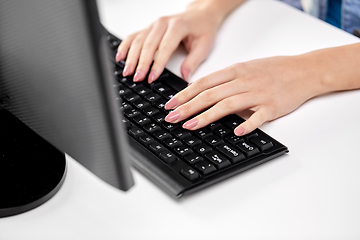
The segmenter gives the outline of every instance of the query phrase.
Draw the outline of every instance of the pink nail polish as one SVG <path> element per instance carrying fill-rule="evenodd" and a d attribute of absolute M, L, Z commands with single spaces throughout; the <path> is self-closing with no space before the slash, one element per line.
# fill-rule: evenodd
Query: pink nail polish
<path fill-rule="evenodd" d="M 166 116 L 165 121 L 169 122 L 173 122 L 177 120 L 179 118 L 180 114 L 178 112 L 174 111 L 171 112 Z"/>
<path fill-rule="evenodd" d="M 135 74 L 134 77 L 133 81 L 136 82 L 140 81 L 141 79 L 142 81 L 142 76 L 143 78 L 142 73 L 139 69 Z"/>
<path fill-rule="evenodd" d="M 176 98 L 172 97 L 174 98 L 172 98 L 165 104 L 164 108 L 167 110 L 172 109 L 177 106 L 178 102 L 177 102 Z"/>
<path fill-rule="evenodd" d="M 117 53 L 115 58 L 116 62 L 120 62 L 121 58 L 121 52 L 117 52 Z"/>
<path fill-rule="evenodd" d="M 123 76 L 128 76 L 129 72 L 129 67 L 127 64 L 124 68 L 123 72 Z"/>
<path fill-rule="evenodd" d="M 196 119 L 192 119 L 184 123 L 183 128 L 187 129 L 191 129 L 195 127 L 198 123 L 198 120 Z"/>
<path fill-rule="evenodd" d="M 185 80 L 188 80 L 190 77 L 190 70 L 188 69 L 183 70 L 183 73 L 182 73 Z"/>
<path fill-rule="evenodd" d="M 239 136 L 243 135 L 243 134 L 245 131 L 244 127 L 240 127 L 236 128 L 234 132 L 235 134 L 235 135 Z"/>
<path fill-rule="evenodd" d="M 148 82 L 151 83 L 155 81 L 156 79 L 156 75 L 155 71 L 151 71 L 151 73 L 149 75 Z"/>
<path fill-rule="evenodd" d="M 190 86 L 193 82 L 190 82 L 190 84 L 189 82 L 187 86 Z"/>

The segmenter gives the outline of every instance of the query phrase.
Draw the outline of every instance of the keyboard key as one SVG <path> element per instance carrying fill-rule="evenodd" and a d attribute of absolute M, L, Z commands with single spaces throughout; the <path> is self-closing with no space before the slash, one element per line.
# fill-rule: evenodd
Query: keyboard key
<path fill-rule="evenodd" d="M 190 135 L 188 136 L 183 138 L 182 141 L 187 145 L 191 147 L 193 147 L 199 144 L 201 144 L 201 140 L 198 138 L 194 136 Z"/>
<path fill-rule="evenodd" d="M 142 110 L 146 115 L 150 117 L 154 116 L 159 113 L 160 113 L 160 111 L 154 107 L 150 106 L 148 107 L 142 109 Z"/>
<path fill-rule="evenodd" d="M 155 141 L 153 138 L 146 134 L 142 135 L 144 136 L 139 137 L 139 139 L 140 143 L 141 143 L 146 146 L 148 146 L 150 144 L 154 143 Z"/>
<path fill-rule="evenodd" d="M 148 99 L 148 101 L 153 103 L 154 102 L 162 98 L 161 97 L 159 94 L 152 92 L 150 93 L 149 93 L 144 96 L 147 101 Z"/>
<path fill-rule="evenodd" d="M 132 125 L 129 120 L 128 120 L 124 118 L 122 119 L 121 120 L 121 121 L 124 125 L 126 129 L 129 129 Z"/>
<path fill-rule="evenodd" d="M 273 147 L 274 146 L 272 142 L 268 139 L 264 137 L 259 137 L 261 136 L 252 138 L 251 139 L 250 141 L 253 143 L 263 151 L 267 150 Z"/>
<path fill-rule="evenodd" d="M 224 142 L 220 137 L 210 134 L 212 135 L 210 135 L 203 140 L 211 146 L 214 147 L 220 144 L 224 143 Z"/>
<path fill-rule="evenodd" d="M 178 147 L 182 145 L 180 141 L 176 138 L 170 138 L 166 139 L 163 141 L 164 145 L 170 148 L 173 148 Z"/>
<path fill-rule="evenodd" d="M 160 152 L 159 156 L 163 161 L 167 163 L 171 163 L 177 160 L 176 156 L 174 154 L 167 150 L 166 150 L 162 152 Z"/>
<path fill-rule="evenodd" d="M 177 147 L 174 148 L 174 151 L 183 158 L 184 156 L 188 154 L 193 153 L 193 151 L 188 147 L 184 145 L 181 146 Z"/>
<path fill-rule="evenodd" d="M 239 125 L 243 122 L 244 122 L 244 120 L 237 116 L 233 115 L 229 117 L 224 121 L 224 123 L 225 125 L 229 127 L 229 128 L 233 130 Z"/>
<path fill-rule="evenodd" d="M 137 100 L 141 99 L 139 96 L 132 92 L 125 94 L 122 96 L 126 101 L 131 103 Z"/>
<path fill-rule="evenodd" d="M 164 146 L 157 142 L 153 142 L 155 143 L 151 143 L 149 146 L 149 149 L 157 155 L 158 155 L 162 152 L 166 150 L 166 148 Z"/>
<path fill-rule="evenodd" d="M 216 128 L 212 130 L 212 132 L 222 138 L 226 136 L 227 135 L 228 135 L 233 132 L 233 131 L 225 127 L 221 124 L 219 124 Z"/>
<path fill-rule="evenodd" d="M 124 115 L 128 118 L 131 119 L 141 114 L 139 110 L 135 109 L 128 109 L 124 111 Z"/>
<path fill-rule="evenodd" d="M 194 131 L 194 133 L 195 135 L 203 140 L 204 139 L 210 134 L 211 134 L 211 131 L 207 128 L 205 127 Z"/>
<path fill-rule="evenodd" d="M 244 140 L 243 137 L 237 136 L 233 134 L 233 135 L 226 137 L 225 140 L 231 144 L 235 145 L 235 144 L 240 142 Z"/>
<path fill-rule="evenodd" d="M 132 126 L 128 131 L 128 133 L 132 136 L 137 139 L 143 135 L 144 135 L 144 131 L 139 128 L 135 126 Z"/>
<path fill-rule="evenodd" d="M 158 93 L 161 94 L 169 90 L 170 90 L 170 88 L 166 86 L 165 86 L 159 82 L 160 83 L 156 83 L 150 87 L 152 88 L 152 89 Z"/>
<path fill-rule="evenodd" d="M 203 158 L 197 154 L 196 153 L 192 153 L 187 155 L 183 158 L 190 164 L 193 165 L 199 162 L 203 161 Z"/>
<path fill-rule="evenodd" d="M 215 171 L 216 171 L 216 169 L 214 165 L 205 161 L 203 161 L 201 162 L 196 164 L 195 167 L 197 169 L 204 175 L 210 174 L 211 173 Z"/>
<path fill-rule="evenodd" d="M 147 107 L 151 106 L 148 102 L 142 99 L 139 99 L 133 102 L 132 103 L 135 108 L 142 110 Z"/>
<path fill-rule="evenodd" d="M 192 168 L 191 167 L 187 167 L 184 169 L 182 169 L 180 173 L 189 180 L 192 181 L 198 179 L 200 176 L 198 172 Z"/>
<path fill-rule="evenodd" d="M 168 100 L 169 100 L 173 97 L 175 96 L 176 92 L 172 90 L 167 90 L 169 91 L 164 91 L 166 92 L 162 93 L 162 96 L 166 98 Z"/>
<path fill-rule="evenodd" d="M 202 155 L 203 155 L 213 150 L 212 149 L 212 148 L 206 144 L 205 143 L 201 143 L 201 144 L 194 146 L 193 149 L 198 153 Z"/>
<path fill-rule="evenodd" d="M 167 101 L 166 99 L 162 98 L 160 99 L 159 99 L 153 102 L 153 104 L 157 109 L 161 110 L 165 110 L 164 107 Z"/>
<path fill-rule="evenodd" d="M 171 138 L 171 137 L 170 133 L 166 132 L 167 131 L 160 129 L 162 130 L 158 130 L 154 132 L 153 133 L 154 137 L 160 141 L 162 141 L 167 138 Z"/>
<path fill-rule="evenodd" d="M 139 85 L 135 87 L 134 86 L 133 90 L 138 93 L 138 94 L 143 96 L 151 92 L 152 91 L 148 88 L 142 85 Z"/>
<path fill-rule="evenodd" d="M 180 125 L 175 123 L 163 122 L 162 124 L 162 128 L 163 127 L 170 132 L 172 132 L 177 129 L 180 128 Z"/>
<path fill-rule="evenodd" d="M 188 136 L 192 136 L 191 135 L 190 131 L 182 128 L 175 130 L 172 134 L 176 137 L 182 140 L 183 139 Z"/>
<path fill-rule="evenodd" d="M 255 146 L 245 141 L 241 141 L 240 143 L 236 145 L 241 151 L 245 153 L 246 157 L 251 157 L 258 154 L 259 153 L 260 153 L 259 149 L 255 147 Z"/>
<path fill-rule="evenodd" d="M 161 123 L 165 121 L 165 119 L 166 115 L 162 113 L 158 113 L 160 114 L 156 114 L 153 118 L 156 122 L 160 124 Z"/>
<path fill-rule="evenodd" d="M 150 124 L 143 125 L 145 126 L 142 128 L 146 129 L 144 130 L 150 133 L 152 133 L 158 130 L 161 130 L 160 126 L 158 126 L 158 125 L 154 123 L 150 123 Z"/>
<path fill-rule="evenodd" d="M 120 109 L 123 111 L 130 109 L 132 109 L 131 105 L 130 104 L 126 102 L 122 102 L 120 106 Z"/>
<path fill-rule="evenodd" d="M 231 165 L 230 161 L 223 155 L 216 151 L 213 151 L 206 154 L 205 153 L 205 158 L 215 165 L 218 169 L 221 169 L 226 167 L 230 165 Z"/>
<path fill-rule="evenodd" d="M 141 114 L 133 118 L 133 121 L 137 124 L 141 126 L 143 126 L 147 124 L 151 123 L 151 122 L 150 118 L 144 115 Z"/>
<path fill-rule="evenodd" d="M 226 144 L 222 144 L 216 147 L 217 151 L 218 150 L 230 159 L 233 164 L 244 160 L 246 159 L 243 153 L 242 153 L 234 147 L 230 145 Z"/>

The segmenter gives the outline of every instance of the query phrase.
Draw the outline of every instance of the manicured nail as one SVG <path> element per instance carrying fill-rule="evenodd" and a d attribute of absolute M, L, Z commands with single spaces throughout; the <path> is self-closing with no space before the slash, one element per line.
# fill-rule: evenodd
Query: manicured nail
<path fill-rule="evenodd" d="M 148 82 L 150 83 L 154 82 L 156 79 L 156 72 L 155 71 L 151 71 L 150 75 L 149 73 Z"/>
<path fill-rule="evenodd" d="M 115 60 L 117 61 L 115 62 L 120 62 L 121 58 L 121 52 L 117 52 L 116 55 Z"/>
<path fill-rule="evenodd" d="M 185 80 L 188 80 L 190 76 L 190 70 L 188 69 L 183 70 L 183 73 L 182 73 Z"/>
<path fill-rule="evenodd" d="M 173 122 L 177 120 L 179 118 L 180 114 L 178 112 L 174 111 L 170 112 L 165 118 L 165 121 L 169 122 Z"/>
<path fill-rule="evenodd" d="M 175 105 L 176 107 L 178 103 L 176 99 L 177 98 L 172 97 L 174 98 L 172 98 L 166 103 L 164 107 L 166 110 L 173 109 L 174 109 Z"/>
<path fill-rule="evenodd" d="M 198 123 L 198 120 L 196 119 L 192 119 L 184 123 L 183 128 L 187 129 L 191 129 L 195 127 Z"/>
<path fill-rule="evenodd" d="M 245 133 L 245 128 L 243 127 L 239 127 L 237 128 L 236 128 L 234 132 L 235 134 L 235 135 L 239 136 L 243 135 L 244 131 Z"/>
<path fill-rule="evenodd" d="M 187 86 L 190 86 L 193 82 L 190 82 L 190 84 L 189 82 Z"/>
<path fill-rule="evenodd" d="M 143 77 L 143 73 L 139 70 L 135 73 L 133 81 L 136 82 L 140 81 L 140 79 L 141 81 Z"/>
<path fill-rule="evenodd" d="M 123 76 L 128 76 L 129 72 L 129 67 L 127 64 L 124 68 L 123 72 Z"/>

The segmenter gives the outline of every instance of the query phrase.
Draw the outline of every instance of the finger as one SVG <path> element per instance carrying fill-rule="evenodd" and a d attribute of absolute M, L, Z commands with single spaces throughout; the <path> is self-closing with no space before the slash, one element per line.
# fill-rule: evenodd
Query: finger
<path fill-rule="evenodd" d="M 196 96 L 202 92 L 208 89 L 227 82 L 234 80 L 236 76 L 235 70 L 231 67 L 230 67 L 220 70 L 202 78 L 194 82 L 186 88 L 178 93 L 171 99 L 165 104 L 165 109 L 169 110 L 170 109 L 174 109 L 179 106 L 189 101 Z"/>
<path fill-rule="evenodd" d="M 180 106 L 170 113 L 165 119 L 166 121 L 174 123 L 181 121 L 188 118 L 205 109 L 225 99 L 238 94 L 244 93 L 246 91 L 239 91 L 238 86 L 236 86 L 238 83 L 234 81 L 231 81 L 206 90 L 195 97 L 188 102 Z"/>
<path fill-rule="evenodd" d="M 118 48 L 116 56 L 116 62 L 120 62 L 120 61 L 125 59 L 129 49 L 133 40 L 136 36 L 139 33 L 135 33 L 130 35 L 121 42 Z"/>
<path fill-rule="evenodd" d="M 204 127 L 213 122 L 217 120 L 230 114 L 250 108 L 254 105 L 255 101 L 248 93 L 243 93 L 245 94 L 240 94 L 232 96 L 223 100 L 219 102 L 209 109 L 200 114 L 192 119 L 184 123 L 183 128 L 191 130 L 195 130 Z"/>
<path fill-rule="evenodd" d="M 188 80 L 192 74 L 198 67 L 206 58 L 208 56 L 213 44 L 211 39 L 210 41 L 208 37 L 204 37 L 194 42 L 189 51 L 188 55 L 184 61 L 181 67 L 181 71 L 183 76 L 185 80 Z"/>
<path fill-rule="evenodd" d="M 140 54 L 142 48 L 147 35 L 151 28 L 142 31 L 136 35 L 131 44 L 128 54 L 123 73 L 124 76 L 132 75 L 133 74 L 139 58 Z"/>
<path fill-rule="evenodd" d="M 138 66 L 136 72 L 140 71 L 141 72 L 147 73 L 152 62 L 154 58 L 155 53 L 160 44 L 163 37 L 167 29 L 167 22 L 166 18 L 161 18 L 153 27 L 146 38 L 146 39 L 143 45 L 140 56 Z M 136 79 L 134 77 L 134 81 L 139 81 L 143 80 L 145 76 L 142 76 L 142 78 Z"/>
<path fill-rule="evenodd" d="M 242 123 L 237 127 L 234 130 L 235 135 L 240 136 L 247 134 L 251 132 L 257 128 L 270 119 L 270 116 L 269 111 L 263 108 L 258 109 L 260 110 L 254 112 L 249 118 L 249 119 Z"/>
<path fill-rule="evenodd" d="M 181 42 L 185 35 L 185 28 L 183 24 L 182 26 L 182 23 L 178 21 L 174 21 L 170 23 L 169 22 L 169 26 L 159 46 L 157 55 L 154 61 L 149 77 L 151 76 L 151 79 L 149 78 L 149 83 L 153 82 L 154 80 L 158 78 L 163 71 L 167 62 L 172 54 L 177 48 Z"/>

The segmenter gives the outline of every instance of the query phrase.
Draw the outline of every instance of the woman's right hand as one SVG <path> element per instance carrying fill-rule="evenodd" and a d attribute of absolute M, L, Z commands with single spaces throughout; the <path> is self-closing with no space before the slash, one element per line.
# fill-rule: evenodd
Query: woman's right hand
<path fill-rule="evenodd" d="M 222 19 L 214 10 L 206 7 L 207 1 L 196 1 L 189 5 L 185 12 L 175 15 L 161 18 L 142 31 L 137 32 L 129 36 L 119 45 L 116 57 L 116 61 L 127 59 L 123 73 L 124 76 L 135 74 L 134 79 L 135 82 L 144 80 L 150 69 L 148 81 L 150 83 L 156 80 L 163 71 L 167 62 L 180 43 L 184 44 L 188 54 L 181 67 L 181 72 L 185 80 L 188 80 L 190 76 L 200 64 L 208 55 L 212 48 L 218 27 L 221 23 Z M 149 68 L 154 59 L 154 64 Z M 154 58 L 156 52 L 156 57 Z"/>

